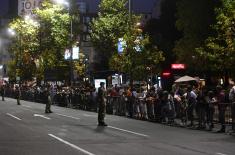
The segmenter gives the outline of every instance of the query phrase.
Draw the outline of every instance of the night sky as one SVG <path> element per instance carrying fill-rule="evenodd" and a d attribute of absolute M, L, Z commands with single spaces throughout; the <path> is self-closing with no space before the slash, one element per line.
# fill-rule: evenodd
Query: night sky
<path fill-rule="evenodd" d="M 0 0 L 0 15 L 3 15 L 7 13 L 8 9 L 8 0 Z"/>

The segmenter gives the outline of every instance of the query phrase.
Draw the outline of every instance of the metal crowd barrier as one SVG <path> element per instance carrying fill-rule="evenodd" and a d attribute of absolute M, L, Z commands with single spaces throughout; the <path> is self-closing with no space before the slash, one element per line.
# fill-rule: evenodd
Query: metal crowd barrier
<path fill-rule="evenodd" d="M 131 117 L 138 119 L 154 121 L 159 121 L 160 123 L 163 118 L 163 109 L 167 105 L 163 105 L 157 102 L 150 102 L 143 98 L 136 98 L 121 96 L 107 96 L 107 103 L 106 110 L 108 114 Z M 95 97 L 84 93 L 75 93 L 71 95 L 62 94 L 58 93 L 53 96 L 53 103 L 60 106 L 69 107 L 83 110 L 87 110 L 97 112 L 98 105 Z M 233 132 L 235 131 L 235 102 L 231 103 L 220 103 L 215 105 L 214 108 L 213 118 L 215 123 L 219 123 L 220 125 L 224 125 L 230 127 Z M 185 125 L 187 125 L 188 118 L 187 117 L 187 106 L 183 106 L 183 103 L 180 104 L 175 102 L 174 105 L 174 110 L 175 114 L 170 116 L 164 116 L 172 120 L 176 119 L 181 120 L 181 122 L 185 121 Z M 22 90 L 22 100 L 25 100 L 43 103 L 44 97 L 42 93 L 36 92 L 26 91 Z M 202 118 L 199 117 L 197 112 L 194 112 L 195 121 L 196 123 L 202 121 L 201 119 L 204 121 L 207 121 L 206 114 Z M 14 98 L 14 91 L 10 89 L 6 89 L 6 96 Z"/>

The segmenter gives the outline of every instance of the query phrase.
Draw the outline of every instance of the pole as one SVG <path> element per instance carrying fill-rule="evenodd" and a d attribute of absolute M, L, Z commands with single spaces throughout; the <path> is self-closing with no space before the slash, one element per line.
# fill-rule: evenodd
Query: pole
<path fill-rule="evenodd" d="M 132 0 L 130 0 L 128 1 L 129 5 L 129 23 L 128 27 L 129 29 L 129 33 L 131 33 L 131 29 L 132 19 Z M 131 88 L 133 84 L 132 77 L 132 73 L 131 69 L 133 64 L 132 65 L 131 57 L 132 59 L 131 54 L 130 47 L 127 48 L 129 48 L 128 51 L 130 52 L 128 52 L 130 56 L 130 58 L 129 58 L 131 63 L 129 67 L 129 77 Z"/>
<path fill-rule="evenodd" d="M 151 88 L 153 85 L 153 72 L 152 67 L 150 68 L 151 72 Z"/>
<path fill-rule="evenodd" d="M 129 0 L 129 14 L 131 20 L 132 14 L 132 0 Z"/>
<path fill-rule="evenodd" d="M 73 24 L 72 17 L 73 19 L 72 15 L 71 6 L 69 8 L 69 14 L 71 19 L 70 24 L 70 44 L 71 42 L 70 49 L 70 54 L 71 52 L 70 57 L 70 86 L 73 86 L 73 49 L 72 45 L 73 37 Z"/>

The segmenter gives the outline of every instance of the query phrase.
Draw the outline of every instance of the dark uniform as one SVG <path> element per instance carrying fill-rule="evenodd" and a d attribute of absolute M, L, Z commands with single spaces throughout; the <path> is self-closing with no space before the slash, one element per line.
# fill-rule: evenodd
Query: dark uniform
<path fill-rule="evenodd" d="M 5 88 L 4 87 L 6 86 L 2 85 L 0 91 L 2 97 L 2 101 L 4 101 L 5 92 Z"/>
<path fill-rule="evenodd" d="M 235 86 L 233 86 L 230 90 L 229 95 L 229 99 L 232 105 L 231 106 L 232 121 L 232 129 L 234 133 L 235 131 Z"/>
<path fill-rule="evenodd" d="M 52 113 L 51 108 L 51 99 L 49 91 L 49 87 L 47 88 L 45 88 L 44 92 L 44 96 L 45 100 L 44 98 L 46 106 L 45 109 L 45 113 Z"/>
<path fill-rule="evenodd" d="M 107 125 L 104 121 L 104 119 L 106 111 L 106 92 L 104 87 L 104 83 L 102 81 L 100 84 L 101 88 L 100 86 L 98 90 L 97 100 L 99 105 L 98 118 L 98 125 L 101 126 L 107 126 Z"/>
<path fill-rule="evenodd" d="M 16 86 L 15 95 L 16 100 L 17 98 L 17 105 L 20 105 L 20 100 L 21 94 L 20 87 L 18 86 Z"/>
<path fill-rule="evenodd" d="M 223 88 L 221 86 L 217 86 L 217 97 L 218 105 L 219 117 L 219 121 L 221 124 L 221 129 L 218 131 L 216 132 L 225 132 L 226 127 L 225 124 L 225 113 L 227 106 L 225 103 L 225 91 L 221 89 Z"/>

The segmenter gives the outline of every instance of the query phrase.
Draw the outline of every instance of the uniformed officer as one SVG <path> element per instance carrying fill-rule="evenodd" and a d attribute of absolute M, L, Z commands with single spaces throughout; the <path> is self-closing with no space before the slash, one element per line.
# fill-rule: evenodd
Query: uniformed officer
<path fill-rule="evenodd" d="M 5 87 L 6 86 L 2 85 L 0 90 L 2 98 L 2 101 L 4 101 L 5 91 Z"/>
<path fill-rule="evenodd" d="M 100 84 L 100 88 L 99 86 L 98 91 L 97 100 L 99 105 L 98 118 L 98 125 L 101 126 L 107 126 L 107 125 L 104 121 L 105 114 L 106 112 L 106 91 L 104 86 L 105 84 L 106 83 L 102 82 Z"/>
<path fill-rule="evenodd" d="M 44 92 L 44 97 L 46 98 L 44 98 L 46 106 L 45 109 L 45 113 L 52 113 L 51 108 L 51 101 L 52 103 L 51 98 L 49 90 L 50 92 L 50 85 L 48 85 L 47 87 L 46 85 Z"/>
<path fill-rule="evenodd" d="M 19 85 L 14 86 L 16 87 L 15 93 L 15 97 L 17 100 L 17 105 L 20 105 L 20 101 L 21 93 Z"/>

